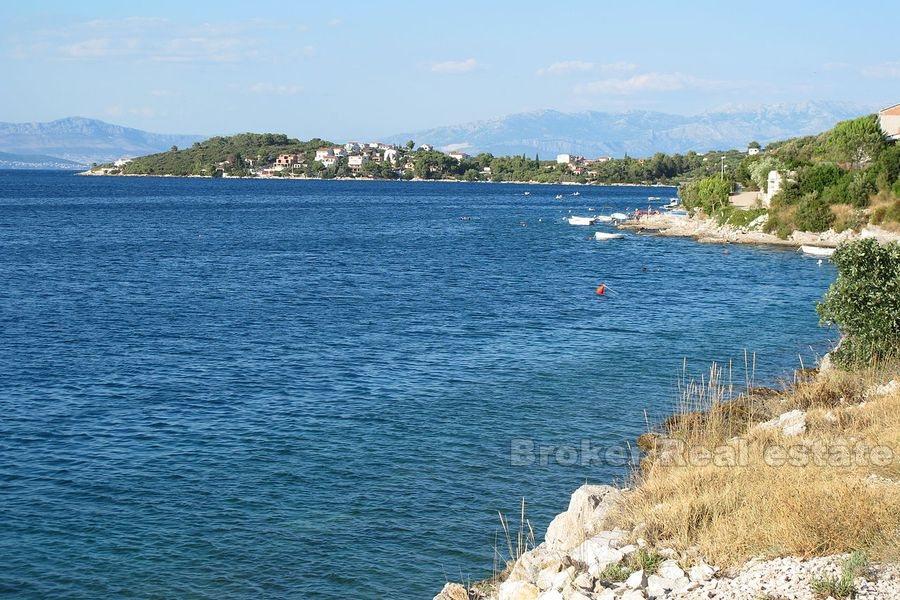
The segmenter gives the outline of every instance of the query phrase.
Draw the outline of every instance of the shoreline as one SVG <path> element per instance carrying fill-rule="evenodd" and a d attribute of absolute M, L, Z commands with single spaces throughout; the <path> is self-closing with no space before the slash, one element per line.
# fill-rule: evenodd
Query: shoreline
<path fill-rule="evenodd" d="M 618 182 L 614 183 L 546 182 L 509 180 L 511 181 L 500 181 L 484 180 L 470 181 L 462 179 L 426 179 L 418 178 L 406 179 L 402 178 L 392 179 L 385 179 L 366 177 L 335 177 L 331 178 L 313 177 L 232 176 L 213 177 L 208 175 L 186 175 L 125 173 L 113 174 L 92 172 L 88 170 L 74 173 L 75 175 L 89 177 L 140 177 L 194 179 L 226 179 L 267 181 L 278 180 L 307 181 L 355 181 L 378 182 L 421 182 L 444 183 L 481 184 L 509 184 L 550 186 L 554 185 L 567 186 L 624 187 L 678 188 L 678 184 L 649 183 L 626 183 Z"/>
<path fill-rule="evenodd" d="M 900 241 L 900 233 L 892 232 L 876 226 L 869 225 L 856 232 L 850 229 L 839 233 L 830 230 L 819 233 L 795 231 L 787 238 L 783 239 L 773 234 L 762 231 L 762 223 L 754 227 L 736 227 L 729 225 L 719 225 L 714 219 L 694 216 L 676 216 L 669 213 L 662 213 L 651 215 L 643 215 L 620 224 L 618 229 L 649 233 L 663 237 L 677 237 L 692 238 L 701 243 L 724 244 L 740 244 L 797 248 L 804 246 L 815 246 L 825 248 L 835 248 L 842 243 L 871 237 L 882 243 Z"/>

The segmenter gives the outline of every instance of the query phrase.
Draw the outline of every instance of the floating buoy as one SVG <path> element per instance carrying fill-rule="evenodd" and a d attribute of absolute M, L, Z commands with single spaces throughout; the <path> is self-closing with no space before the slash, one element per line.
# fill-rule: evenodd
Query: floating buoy
<path fill-rule="evenodd" d="M 596 289 L 596 295 L 605 295 L 606 291 L 606 287 L 605 284 L 601 283 Z"/>

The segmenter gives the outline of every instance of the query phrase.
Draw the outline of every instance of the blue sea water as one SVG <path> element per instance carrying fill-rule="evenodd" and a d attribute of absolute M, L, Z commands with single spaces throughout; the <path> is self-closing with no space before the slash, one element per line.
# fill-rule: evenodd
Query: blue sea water
<path fill-rule="evenodd" d="M 539 535 L 581 482 L 611 482 L 628 474 L 623 465 L 514 461 L 510 445 L 615 447 L 634 438 L 673 407 L 684 358 L 695 375 L 714 361 L 735 361 L 735 383 L 744 383 L 744 350 L 757 356 L 756 381 L 769 383 L 825 350 L 834 332 L 819 328 L 813 306 L 834 277 L 833 268 L 784 249 L 713 245 L 641 235 L 601 243 L 588 239 L 590 228 L 568 226 L 563 216 L 647 207 L 649 196 L 674 196 L 673 189 L 626 187 L 574 187 L 393 182 L 273 181 L 79 177 L 64 173 L 1 172 L 0 191 L 0 593 L 29 597 L 256 598 L 431 598 L 445 581 L 483 577 L 490 572 L 499 511 L 516 514 L 522 497 Z M 593 292 L 601 281 L 611 290 L 604 298 Z"/>

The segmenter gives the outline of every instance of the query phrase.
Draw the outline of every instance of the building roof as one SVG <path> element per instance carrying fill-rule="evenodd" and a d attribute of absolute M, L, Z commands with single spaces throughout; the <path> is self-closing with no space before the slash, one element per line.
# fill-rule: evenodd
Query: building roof
<path fill-rule="evenodd" d="M 881 115 L 900 116 L 900 104 L 896 104 L 885 108 L 878 112 Z"/>

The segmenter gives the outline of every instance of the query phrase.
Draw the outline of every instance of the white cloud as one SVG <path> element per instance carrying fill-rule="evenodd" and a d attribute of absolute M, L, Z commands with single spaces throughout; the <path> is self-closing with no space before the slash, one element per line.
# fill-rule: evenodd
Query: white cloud
<path fill-rule="evenodd" d="M 628 78 L 611 78 L 580 84 L 575 87 L 576 93 L 589 94 L 627 95 L 645 92 L 669 92 L 689 89 L 712 90 L 732 89 L 746 87 L 746 83 L 704 79 L 680 73 L 654 73 L 637 74 Z"/>
<path fill-rule="evenodd" d="M 430 68 L 431 71 L 437 73 L 451 73 L 455 74 L 471 72 L 478 67 L 477 61 L 473 58 L 469 58 L 461 61 L 448 61 L 433 63 Z"/>
<path fill-rule="evenodd" d="M 339 18 L 335 18 L 328 21 L 328 26 L 331 27 L 337 27 L 343 24 L 343 20 Z"/>
<path fill-rule="evenodd" d="M 866 77 L 882 79 L 895 79 L 900 78 L 900 62 L 887 62 L 875 65 L 864 67 L 860 72 Z"/>
<path fill-rule="evenodd" d="M 537 70 L 536 74 L 540 76 L 553 75 L 564 75 L 573 73 L 588 72 L 601 72 L 605 73 L 634 71 L 637 67 L 635 64 L 623 61 L 608 63 L 599 63 L 577 60 L 554 62 L 546 67 Z"/>
<path fill-rule="evenodd" d="M 299 94 L 304 90 L 301 86 L 294 84 L 275 84 L 267 82 L 259 82 L 248 86 L 246 91 L 250 93 L 264 95 L 278 95 L 287 96 Z"/>

